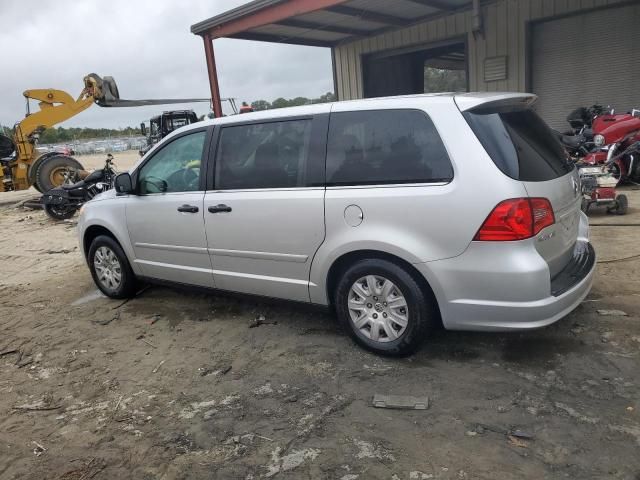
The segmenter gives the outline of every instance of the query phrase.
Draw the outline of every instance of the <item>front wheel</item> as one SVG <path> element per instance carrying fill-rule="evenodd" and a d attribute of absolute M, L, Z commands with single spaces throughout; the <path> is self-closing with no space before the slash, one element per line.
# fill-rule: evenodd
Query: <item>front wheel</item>
<path fill-rule="evenodd" d="M 77 209 L 76 207 L 65 206 L 53 205 L 44 205 L 44 209 L 46 214 L 50 217 L 56 220 L 65 220 L 70 218 L 76 213 Z"/>
<path fill-rule="evenodd" d="M 100 235 L 93 240 L 89 249 L 88 258 L 89 267 L 94 281 L 98 288 L 108 297 L 119 299 L 132 297 L 135 293 L 136 285 L 136 280 L 128 260 L 124 252 L 120 246 L 112 237 L 104 235 Z"/>
<path fill-rule="evenodd" d="M 437 313 L 435 302 L 430 293 L 425 291 L 405 269 L 390 261 L 378 259 L 366 259 L 355 263 L 344 272 L 338 283 L 335 294 L 335 306 L 339 319 L 352 338 L 360 345 L 367 349 L 380 354 L 397 356 L 408 355 L 419 348 L 436 323 Z"/>

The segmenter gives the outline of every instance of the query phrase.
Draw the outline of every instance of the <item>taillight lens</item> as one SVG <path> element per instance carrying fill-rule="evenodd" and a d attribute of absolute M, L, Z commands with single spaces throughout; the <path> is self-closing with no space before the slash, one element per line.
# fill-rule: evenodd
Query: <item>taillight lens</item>
<path fill-rule="evenodd" d="M 473 239 L 477 241 L 511 241 L 527 239 L 537 234 L 544 228 L 555 223 L 552 206 L 547 198 L 518 198 L 503 201 L 498 204 L 489 215 Z"/>
<path fill-rule="evenodd" d="M 533 230 L 532 237 L 546 227 L 555 224 L 555 219 L 553 209 L 549 200 L 545 198 L 529 198 L 533 215 Z"/>

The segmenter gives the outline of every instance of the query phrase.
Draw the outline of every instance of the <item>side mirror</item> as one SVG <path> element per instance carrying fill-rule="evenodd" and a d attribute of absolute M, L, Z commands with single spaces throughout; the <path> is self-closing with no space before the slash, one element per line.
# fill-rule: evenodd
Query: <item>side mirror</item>
<path fill-rule="evenodd" d="M 145 123 L 143 121 L 140 125 L 141 134 L 146 137 L 147 136 L 147 132 Z"/>
<path fill-rule="evenodd" d="M 117 194 L 122 195 L 129 194 L 133 192 L 133 188 L 131 176 L 128 172 L 124 172 L 117 175 L 115 179 L 115 187 Z"/>

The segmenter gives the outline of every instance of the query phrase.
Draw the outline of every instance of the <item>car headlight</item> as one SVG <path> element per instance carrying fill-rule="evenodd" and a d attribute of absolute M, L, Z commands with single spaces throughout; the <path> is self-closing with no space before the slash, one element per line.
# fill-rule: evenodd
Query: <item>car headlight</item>
<path fill-rule="evenodd" d="M 603 136 L 604 135 L 598 134 L 594 136 L 594 144 L 599 147 L 600 147 L 604 146 L 605 142 L 605 137 Z"/>

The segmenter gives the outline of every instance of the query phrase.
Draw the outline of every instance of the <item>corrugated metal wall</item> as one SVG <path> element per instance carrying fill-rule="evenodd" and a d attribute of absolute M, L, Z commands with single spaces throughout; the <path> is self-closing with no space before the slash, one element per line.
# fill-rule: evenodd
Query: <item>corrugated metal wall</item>
<path fill-rule="evenodd" d="M 468 10 L 456 13 L 399 30 L 335 47 L 335 62 L 338 96 L 340 100 L 363 98 L 362 55 L 384 50 L 395 49 L 421 44 L 427 45 L 449 39 L 462 38 L 468 40 L 469 86 L 471 91 L 525 91 L 527 87 L 526 41 L 527 29 L 527 22 L 609 5 L 628 3 L 628 0 L 499 0 L 482 6 L 485 36 L 471 34 L 472 12 Z M 507 55 L 507 79 L 485 82 L 483 69 L 485 58 Z"/>

